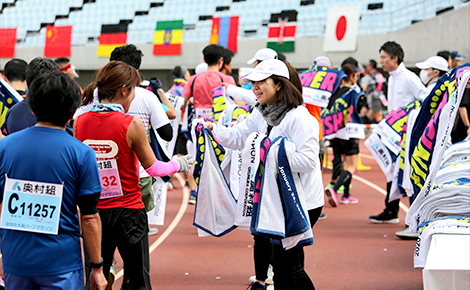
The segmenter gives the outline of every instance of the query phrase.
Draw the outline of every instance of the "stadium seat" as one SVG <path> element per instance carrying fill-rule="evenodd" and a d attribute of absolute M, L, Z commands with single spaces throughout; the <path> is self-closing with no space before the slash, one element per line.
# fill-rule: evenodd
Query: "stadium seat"
<path fill-rule="evenodd" d="M 53 23 L 57 25 L 73 25 L 72 44 L 77 45 L 88 45 L 88 38 L 98 38 L 102 24 L 116 24 L 123 20 L 132 20 L 128 32 L 128 38 L 134 42 L 147 43 L 153 41 L 153 35 L 157 21 L 184 19 L 184 24 L 194 24 L 197 29 L 184 31 L 184 41 L 193 42 L 206 42 L 209 38 L 212 25 L 211 20 L 200 20 L 200 16 L 206 16 L 211 15 L 215 17 L 240 16 L 239 23 L 239 39 L 266 39 L 268 28 L 262 24 L 270 19 L 272 13 L 279 13 L 283 10 L 294 9 L 298 11 L 297 26 L 297 37 L 323 37 L 329 7 L 360 5 L 362 18 L 359 24 L 359 34 L 371 34 L 391 32 L 411 25 L 413 20 L 422 20 L 435 17 L 437 10 L 447 7 L 452 6 L 456 9 L 470 4 L 470 1 L 450 0 L 382 0 L 383 8 L 369 11 L 367 7 L 371 0 L 316 0 L 313 5 L 300 6 L 300 0 L 271 0 L 267 6 L 264 1 L 254 0 L 248 0 L 240 2 L 229 0 L 198 1 L 188 0 L 162 0 L 163 6 L 149 7 L 157 0 L 98 0 L 86 3 L 82 0 L 71 0 L 67 1 L 59 0 L 23 0 L 19 1 L 7 0 L 0 0 L 1 4 L 14 2 L 15 6 L 4 8 L 1 14 L 0 28 L 18 27 L 18 39 L 32 38 L 21 43 L 25 46 L 36 44 L 37 35 L 26 36 L 26 31 L 38 31 L 42 23 Z M 257 33 L 245 36 L 244 30 L 256 30 Z M 229 7 L 229 10 L 215 11 L 219 6 Z M 147 15 L 134 15 L 138 11 L 148 11 Z M 69 12 L 71 7 L 81 7 L 81 10 Z M 55 19 L 59 15 L 68 15 L 67 18 Z M 31 17 L 24 18 L 25 13 Z"/>

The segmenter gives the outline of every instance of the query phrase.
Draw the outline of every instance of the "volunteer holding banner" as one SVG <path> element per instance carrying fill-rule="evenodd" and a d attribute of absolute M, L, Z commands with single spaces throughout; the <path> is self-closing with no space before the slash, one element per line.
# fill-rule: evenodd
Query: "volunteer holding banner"
<path fill-rule="evenodd" d="M 135 86 L 140 85 L 140 78 L 137 70 L 123 62 L 117 61 L 112 61 L 98 71 L 96 81 L 85 88 L 84 97 L 91 97 L 96 87 L 98 90 L 99 104 L 94 105 L 90 112 L 80 115 L 74 123 L 74 133 L 76 138 L 93 148 L 97 156 L 101 182 L 103 190 L 98 205 L 102 222 L 102 254 L 104 262 L 104 272 L 108 273 L 113 260 L 114 253 L 117 246 L 126 267 L 126 275 L 129 279 L 131 289 L 151 289 L 149 275 L 148 223 L 139 185 L 139 161 L 150 176 L 162 176 L 178 172 L 188 172 L 192 163 L 191 156 L 178 157 L 172 161 L 165 163 L 157 160 L 148 141 L 144 126 L 139 118 L 124 114 L 128 111 L 135 94 Z"/>
<path fill-rule="evenodd" d="M 318 143 L 319 127 L 318 123 L 302 105 L 303 101 L 302 94 L 290 81 L 289 71 L 286 65 L 281 61 L 272 59 L 263 61 L 255 68 L 254 72 L 248 75 L 243 80 L 244 84 L 251 81 L 253 85 L 252 89 L 256 96 L 258 101 L 256 108 L 245 120 L 238 125 L 230 128 L 206 122 L 205 127 L 213 131 L 214 135 L 224 147 L 240 150 L 244 148 L 248 136 L 254 132 L 266 133 L 272 139 L 279 137 L 287 137 L 286 141 L 295 144 L 295 152 L 289 160 L 292 171 L 298 173 L 302 182 L 302 188 L 306 190 L 305 195 L 306 207 L 303 211 L 309 210 L 311 225 L 316 221 L 324 204 L 323 190 L 318 155 L 319 147 Z M 303 251 L 302 247 L 286 250 L 281 246 L 273 244 L 273 256 L 272 260 L 274 271 L 274 280 L 277 290 L 288 289 L 315 289 L 312 282 L 303 268 L 301 258 Z M 264 286 L 254 283 L 251 289 L 264 289 Z"/>
<path fill-rule="evenodd" d="M 343 204 L 356 204 L 359 200 L 353 197 L 349 194 L 350 184 L 352 179 L 352 175 L 356 172 L 358 162 L 359 146 L 359 138 L 339 139 L 338 137 L 330 140 L 335 157 L 333 163 L 332 181 L 325 191 L 327 196 L 328 196 L 330 205 L 334 207 L 338 206 L 337 193 L 338 189 L 342 186 L 345 188 L 340 202 Z M 334 107 L 336 99 L 339 99 L 349 93 L 354 93 L 352 87 L 357 83 L 358 75 L 361 71 L 360 69 L 351 64 L 346 64 L 341 67 L 347 77 L 341 80 L 340 89 L 338 90 L 330 97 L 327 109 L 330 110 Z M 357 104 L 361 104 L 361 99 L 359 99 L 354 104 L 354 111 L 359 113 L 360 109 L 357 109 Z M 346 164 L 346 168 L 342 170 L 342 158 L 343 154 Z M 363 98 L 362 94 L 360 98 Z"/>
<path fill-rule="evenodd" d="M 421 101 L 425 99 L 426 90 L 419 77 L 415 74 L 406 68 L 403 62 L 404 58 L 404 52 L 401 46 L 397 43 L 392 41 L 384 43 L 379 50 L 380 56 L 380 62 L 383 70 L 390 73 L 388 91 L 388 112 L 404 107 L 417 100 Z M 369 216 L 369 220 L 374 223 L 398 223 L 399 199 L 390 201 L 390 196 L 392 184 L 392 180 L 387 180 L 387 195 L 385 199 L 385 208 L 381 214 Z"/>

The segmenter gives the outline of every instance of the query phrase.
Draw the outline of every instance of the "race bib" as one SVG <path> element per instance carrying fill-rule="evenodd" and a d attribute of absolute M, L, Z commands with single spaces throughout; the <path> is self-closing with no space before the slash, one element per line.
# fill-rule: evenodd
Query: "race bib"
<path fill-rule="evenodd" d="M 63 193 L 63 185 L 14 179 L 5 178 L 4 196 L 2 206 L 1 223 L 0 227 L 6 229 L 58 235 L 59 222 Z"/>
<path fill-rule="evenodd" d="M 97 160 L 99 171 L 100 181 L 102 189 L 101 196 L 100 194 L 100 199 L 111 198 L 121 196 L 123 195 L 116 159 L 110 159 L 108 160 Z"/>
<path fill-rule="evenodd" d="M 213 122 L 214 120 L 212 116 L 212 108 L 199 108 L 201 109 L 196 109 L 196 119 L 204 119 L 205 122 Z"/>
<path fill-rule="evenodd" d="M 331 93 L 327 91 L 312 88 L 303 86 L 305 87 L 301 88 L 303 89 L 303 94 L 304 102 L 310 104 L 318 106 L 324 108 L 328 106 L 329 100 Z"/>

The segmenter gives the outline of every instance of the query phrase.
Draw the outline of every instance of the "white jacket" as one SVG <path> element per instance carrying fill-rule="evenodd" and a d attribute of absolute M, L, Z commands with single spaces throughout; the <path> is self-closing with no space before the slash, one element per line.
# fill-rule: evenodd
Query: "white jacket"
<path fill-rule="evenodd" d="M 388 87 L 388 111 L 390 112 L 401 107 L 403 107 L 416 100 L 423 101 L 426 97 L 426 89 L 420 79 L 417 75 L 406 68 L 403 62 L 402 62 L 395 71 L 390 72 L 389 82 Z"/>
<path fill-rule="evenodd" d="M 305 197 L 307 210 L 317 208 L 324 205 L 324 197 L 320 163 L 319 160 L 319 126 L 318 122 L 308 111 L 305 107 L 301 106 L 289 111 L 279 125 L 273 127 L 269 135 L 270 139 L 272 140 L 279 136 L 285 137 L 296 146 L 296 152 L 295 157 L 289 160 L 292 171 L 299 173 L 303 189 L 312 189 L 310 190 L 305 190 Z M 213 133 L 222 146 L 233 149 L 242 150 L 249 135 L 254 132 L 267 133 L 267 123 L 257 108 L 255 108 L 252 113 L 242 122 L 234 127 L 228 128 L 221 125 L 214 125 Z"/>

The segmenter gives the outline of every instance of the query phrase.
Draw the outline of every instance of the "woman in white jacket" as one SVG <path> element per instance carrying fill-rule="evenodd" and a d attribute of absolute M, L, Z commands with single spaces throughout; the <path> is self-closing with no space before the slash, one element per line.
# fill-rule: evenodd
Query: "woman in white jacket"
<path fill-rule="evenodd" d="M 257 98 L 258 102 L 256 109 L 242 122 L 238 125 L 230 128 L 205 122 L 205 127 L 212 130 L 218 141 L 225 147 L 235 149 L 243 149 L 247 138 L 251 133 L 256 132 L 266 133 L 272 140 L 279 136 L 286 137 L 288 141 L 294 144 L 296 148 L 295 153 L 289 161 L 292 171 L 299 174 L 305 194 L 305 200 L 312 227 L 316 221 L 324 204 L 323 189 L 318 153 L 319 149 L 319 125 L 316 119 L 310 115 L 306 108 L 302 106 L 303 101 L 301 92 L 289 81 L 289 70 L 284 62 L 273 59 L 264 61 L 257 66 L 254 71 L 242 80 L 246 83 L 251 81 L 253 85 L 252 89 Z M 303 247 L 285 250 L 281 246 L 273 245 L 273 254 L 272 261 L 274 272 L 274 281 L 276 290 L 291 289 L 315 289 L 310 279 L 302 267 Z"/>

